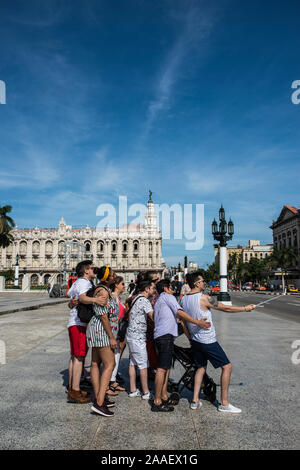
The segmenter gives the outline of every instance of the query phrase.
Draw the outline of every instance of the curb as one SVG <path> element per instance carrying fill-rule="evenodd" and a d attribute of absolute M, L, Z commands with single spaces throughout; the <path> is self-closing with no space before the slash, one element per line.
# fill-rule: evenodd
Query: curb
<path fill-rule="evenodd" d="M 54 305 L 66 302 L 68 302 L 68 299 L 62 299 L 64 300 L 59 300 L 51 302 L 46 302 L 46 303 L 28 306 L 21 307 L 3 311 L 0 311 L 0 316 L 3 315 L 17 312 L 21 311 L 25 311 L 37 309 L 41 308 L 41 307 Z"/>

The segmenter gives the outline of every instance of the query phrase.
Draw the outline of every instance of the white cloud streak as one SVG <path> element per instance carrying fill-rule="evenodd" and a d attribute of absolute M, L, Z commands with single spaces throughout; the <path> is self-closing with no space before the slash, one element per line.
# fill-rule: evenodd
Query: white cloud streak
<path fill-rule="evenodd" d="M 196 55 L 199 60 L 199 50 L 204 47 L 204 41 L 208 36 L 213 26 L 210 15 L 203 11 L 201 5 L 193 3 L 183 17 L 182 31 L 177 40 L 171 49 L 159 74 L 154 94 L 154 98 L 148 106 L 143 130 L 141 140 L 142 142 L 146 140 L 160 114 L 170 108 L 173 92 L 179 77 L 183 75 L 182 69 L 186 58 L 194 51 L 198 51 Z"/>

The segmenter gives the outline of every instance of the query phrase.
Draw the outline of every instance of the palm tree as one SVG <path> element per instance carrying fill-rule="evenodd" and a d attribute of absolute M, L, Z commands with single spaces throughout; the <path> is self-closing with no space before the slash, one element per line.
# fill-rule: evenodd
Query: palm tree
<path fill-rule="evenodd" d="M 282 280 L 282 284 L 283 292 L 285 292 L 285 279 L 286 271 L 293 266 L 294 262 L 298 260 L 298 256 L 294 253 L 294 251 L 291 247 L 287 247 L 280 250 L 276 249 L 275 248 L 271 256 L 272 260 L 274 263 L 274 267 L 280 268 L 281 272 Z"/>
<path fill-rule="evenodd" d="M 14 240 L 12 234 L 10 233 L 13 228 L 15 227 L 15 223 L 11 217 L 6 214 L 12 211 L 12 207 L 9 205 L 1 207 L 0 208 L 0 247 L 4 248 L 10 245 L 13 241 Z"/>

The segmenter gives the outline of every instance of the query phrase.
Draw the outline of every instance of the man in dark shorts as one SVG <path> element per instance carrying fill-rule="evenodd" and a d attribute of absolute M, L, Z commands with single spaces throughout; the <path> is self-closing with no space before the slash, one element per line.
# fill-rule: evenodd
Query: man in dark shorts
<path fill-rule="evenodd" d="M 178 335 L 177 316 L 187 322 L 191 322 L 199 328 L 209 328 L 210 324 L 203 318 L 201 320 L 195 319 L 182 310 L 173 294 L 173 291 L 170 280 L 165 279 L 158 282 L 156 286 L 159 296 L 154 308 L 154 322 L 155 326 L 154 333 L 154 338 L 158 356 L 158 366 L 155 379 L 155 397 L 151 410 L 155 412 L 167 412 L 175 410 L 171 405 L 174 404 L 168 397 L 167 392 L 167 386 L 172 360 L 175 339 Z"/>
<path fill-rule="evenodd" d="M 187 275 L 187 280 L 191 290 L 182 300 L 182 308 L 192 316 L 199 319 L 205 317 L 210 324 L 210 328 L 203 330 L 191 323 L 187 323 L 193 354 L 195 364 L 197 368 L 194 381 L 194 395 L 190 407 L 194 410 L 201 407 L 202 403 L 199 399 L 199 394 L 202 381 L 207 365 L 207 361 L 210 361 L 214 368 L 221 368 L 221 402 L 218 407 L 219 412 L 239 413 L 242 411 L 228 402 L 228 392 L 232 368 L 232 365 L 219 343 L 217 341 L 216 334 L 212 319 L 211 309 L 227 312 L 239 312 L 244 311 L 249 312 L 256 307 L 252 304 L 241 307 L 230 306 L 220 303 L 214 302 L 214 299 L 203 293 L 205 286 L 202 275 L 197 271 Z"/>

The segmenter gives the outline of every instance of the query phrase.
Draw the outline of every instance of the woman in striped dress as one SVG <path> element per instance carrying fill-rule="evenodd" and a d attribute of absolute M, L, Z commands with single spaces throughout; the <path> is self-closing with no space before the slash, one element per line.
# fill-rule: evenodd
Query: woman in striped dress
<path fill-rule="evenodd" d="M 109 385 L 110 379 L 115 366 L 115 358 L 114 351 L 117 345 L 116 339 L 118 328 L 118 323 L 114 321 L 116 311 L 115 304 L 110 293 L 110 286 L 114 283 L 116 275 L 112 269 L 107 266 L 103 266 L 98 273 L 98 277 L 101 283 L 97 288 L 95 292 L 95 296 L 106 291 L 107 301 L 107 305 L 103 307 L 94 304 L 94 315 L 89 324 L 87 330 L 87 340 L 88 346 L 92 348 L 91 373 L 91 378 L 94 390 L 95 400 L 91 409 L 98 414 L 105 416 L 111 416 L 115 415 L 107 408 L 113 406 L 113 403 L 108 400 L 106 396 L 106 391 Z M 103 370 L 100 379 L 100 373 L 99 369 L 101 362 L 103 365 Z"/>

